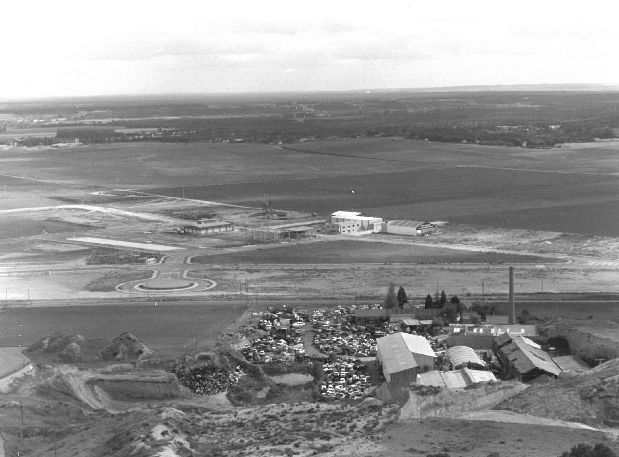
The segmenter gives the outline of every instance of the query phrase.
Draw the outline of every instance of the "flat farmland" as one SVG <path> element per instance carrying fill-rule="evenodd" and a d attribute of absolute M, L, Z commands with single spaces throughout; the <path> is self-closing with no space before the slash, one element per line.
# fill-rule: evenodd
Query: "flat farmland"
<path fill-rule="evenodd" d="M 477 222 L 512 228 L 542 228 L 556 231 L 619 236 L 616 207 L 619 200 L 619 144 L 593 145 L 570 145 L 546 150 L 437 143 L 373 138 L 343 141 L 322 141 L 290 145 L 196 143 L 192 144 L 124 143 L 32 152 L 3 151 L 0 157 L 0 167 L 5 174 L 52 181 L 57 186 L 43 191 L 44 183 L 28 182 L 32 187 L 7 183 L 7 190 L 28 190 L 40 197 L 98 188 L 134 188 L 159 194 L 259 207 L 269 194 L 276 209 L 306 211 L 324 215 L 338 209 L 358 210 L 389 219 L 401 218 Z"/>
<path fill-rule="evenodd" d="M 201 264 L 251 264 L 255 263 L 266 264 L 348 264 L 392 263 L 415 264 L 486 263 L 534 263 L 547 262 L 549 259 L 539 257 L 464 251 L 452 249 L 437 248 L 430 246 L 418 246 L 394 244 L 390 243 L 347 240 L 334 240 L 306 244 L 282 245 L 275 247 L 268 245 L 261 249 L 255 249 L 251 251 L 192 257 L 192 263 Z"/>
<path fill-rule="evenodd" d="M 451 168 L 334 176 L 317 178 L 281 180 L 240 184 L 212 185 L 184 188 L 184 195 L 189 198 L 209 200 L 258 207 L 269 194 L 276 209 L 305 211 L 325 215 L 337 209 L 353 210 L 388 219 L 443 220 L 482 224 L 487 223 L 509 228 L 527 228 L 615 236 L 619 236 L 619 177 L 603 175 L 594 177 L 587 175 L 455 167 Z M 183 189 L 157 188 L 153 192 L 173 196 L 181 196 Z"/>
<path fill-rule="evenodd" d="M 195 339 L 203 343 L 208 339 L 216 338 L 224 328 L 241 316 L 248 306 L 244 304 L 211 304 L 185 303 L 173 304 L 159 303 L 155 306 L 152 301 L 147 304 L 56 307 L 10 308 L 1 311 L 2 330 L 0 332 L 0 346 L 28 346 L 50 332 L 60 332 L 64 334 L 80 334 L 87 338 L 112 338 L 125 331 L 133 333 L 153 349 L 165 352 L 182 350 L 183 346 L 195 344 Z"/>

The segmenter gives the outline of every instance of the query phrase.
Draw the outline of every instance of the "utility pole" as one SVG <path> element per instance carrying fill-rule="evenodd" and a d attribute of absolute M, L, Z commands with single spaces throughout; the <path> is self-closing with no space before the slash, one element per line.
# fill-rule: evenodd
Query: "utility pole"
<path fill-rule="evenodd" d="M 20 436 L 20 440 L 23 444 L 24 434 L 24 426 L 23 407 L 23 403 L 21 399 L 20 402 L 20 407 L 21 423 Z"/>
<path fill-rule="evenodd" d="M 53 443 L 54 457 L 58 456 L 57 455 L 56 444 L 56 433 L 54 429 L 53 434 Z"/>
<path fill-rule="evenodd" d="M 482 305 L 485 305 L 485 283 L 486 282 L 482 281 Z"/>

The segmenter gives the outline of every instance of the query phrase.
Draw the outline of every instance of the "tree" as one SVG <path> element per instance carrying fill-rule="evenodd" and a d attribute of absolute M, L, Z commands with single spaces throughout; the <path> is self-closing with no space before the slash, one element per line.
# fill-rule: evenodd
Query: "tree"
<path fill-rule="evenodd" d="M 398 304 L 401 309 L 404 308 L 404 304 L 408 303 L 407 296 L 407 295 L 402 285 L 400 287 L 397 294 L 397 300 Z"/>
<path fill-rule="evenodd" d="M 444 290 L 440 292 L 442 293 L 441 294 L 438 303 L 440 308 L 444 307 L 447 301 L 447 297 Z"/>
<path fill-rule="evenodd" d="M 426 309 L 431 308 L 433 308 L 433 300 L 431 295 L 429 294 L 428 294 L 425 299 L 425 307 Z"/>
<path fill-rule="evenodd" d="M 443 317 L 445 324 L 454 323 L 456 323 L 457 317 L 457 311 L 455 305 L 449 304 L 442 309 L 440 313 L 441 317 Z"/>
<path fill-rule="evenodd" d="M 389 286 L 389 287 L 386 299 L 385 304 L 386 309 L 391 309 L 395 308 L 396 302 L 395 286 L 392 282 Z"/>
<path fill-rule="evenodd" d="M 461 313 L 464 309 L 464 307 L 459 298 L 455 295 L 451 297 L 450 302 L 453 306 L 454 305 L 458 313 Z"/>

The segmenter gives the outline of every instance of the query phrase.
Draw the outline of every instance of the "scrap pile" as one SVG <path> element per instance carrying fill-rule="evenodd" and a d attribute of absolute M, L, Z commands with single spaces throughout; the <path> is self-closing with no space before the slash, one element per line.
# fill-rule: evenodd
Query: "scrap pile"
<path fill-rule="evenodd" d="M 326 377 L 319 387 L 323 398 L 332 400 L 349 398 L 355 400 L 361 399 L 364 389 L 370 387 L 370 376 L 365 374 L 366 366 L 357 360 L 345 358 L 333 363 L 326 363 L 322 366 Z"/>
<path fill-rule="evenodd" d="M 372 329 L 362 325 L 355 325 L 351 323 L 349 317 L 353 314 L 355 307 L 340 307 L 333 310 L 318 310 L 313 313 L 311 317 L 312 325 L 315 331 L 313 343 L 323 354 L 330 354 L 361 357 L 371 357 L 376 355 L 376 341 L 375 337 L 385 335 L 383 329 L 376 328 Z"/>
<path fill-rule="evenodd" d="M 216 367 L 210 366 L 189 367 L 177 363 L 170 371 L 175 374 L 180 382 L 194 393 L 202 395 L 211 395 L 226 391 L 230 387 L 237 384 L 245 374 L 239 365 L 232 371 Z"/>
<path fill-rule="evenodd" d="M 271 334 L 257 338 L 250 342 L 249 346 L 240 350 L 248 361 L 258 362 L 293 361 L 298 358 L 302 358 L 305 354 L 302 338 L 298 336 L 285 337 L 281 336 L 275 338 Z"/>

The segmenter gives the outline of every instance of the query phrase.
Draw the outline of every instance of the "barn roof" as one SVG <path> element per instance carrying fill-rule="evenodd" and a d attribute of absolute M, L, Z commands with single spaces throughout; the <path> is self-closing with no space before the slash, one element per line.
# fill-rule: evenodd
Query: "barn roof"
<path fill-rule="evenodd" d="M 415 335 L 406 333 L 397 333 L 402 339 L 410 352 L 416 354 L 420 354 L 425 355 L 431 357 L 436 357 L 435 353 L 432 349 L 428 340 L 424 337 L 419 335 Z"/>
<path fill-rule="evenodd" d="M 536 347 L 529 345 L 520 335 L 514 335 L 509 343 L 504 345 L 500 350 L 506 355 L 510 362 L 519 373 L 527 373 L 537 368 L 542 371 L 558 376 L 562 370 L 552 359 L 546 352 Z"/>
<path fill-rule="evenodd" d="M 383 370 L 389 373 L 395 373 L 411 369 L 417 368 L 418 366 L 412 354 L 404 343 L 402 338 L 398 337 L 399 334 L 392 334 L 378 339 L 377 340 L 378 353 L 383 366 Z"/>

